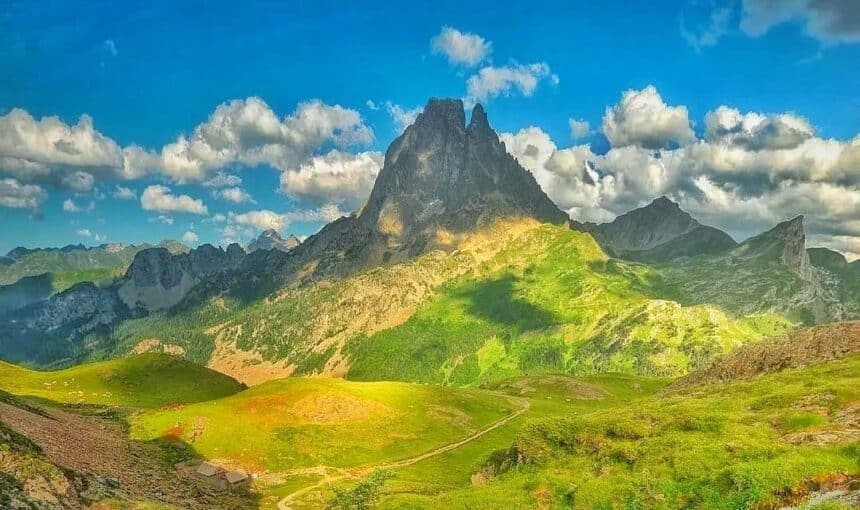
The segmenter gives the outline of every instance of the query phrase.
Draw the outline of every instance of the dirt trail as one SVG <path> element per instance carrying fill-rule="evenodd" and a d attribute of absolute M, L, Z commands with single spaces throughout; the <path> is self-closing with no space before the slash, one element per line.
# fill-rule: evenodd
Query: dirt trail
<path fill-rule="evenodd" d="M 458 448 L 475 440 L 486 434 L 503 426 L 527 412 L 530 406 L 529 401 L 522 401 L 523 407 L 515 412 L 460 440 L 434 449 L 418 455 L 399 460 L 347 470 L 326 466 L 317 466 L 310 468 L 302 468 L 284 473 L 284 475 L 303 474 L 311 472 L 323 474 L 323 478 L 314 484 L 302 488 L 282 498 L 277 505 L 279 510 L 292 510 L 291 504 L 298 498 L 321 487 L 350 478 L 360 478 L 378 469 L 399 469 L 442 454 Z M 330 470 L 339 473 L 335 475 L 329 474 Z"/>
<path fill-rule="evenodd" d="M 176 469 L 160 460 L 156 446 L 128 439 L 117 424 L 108 420 L 84 416 L 51 408 L 43 408 L 44 416 L 0 402 L 0 420 L 29 438 L 38 445 L 53 463 L 83 474 L 96 475 L 117 480 L 121 491 L 134 498 L 162 501 L 184 508 L 193 509 L 215 508 L 224 509 L 238 509 L 257 508 L 250 495 L 227 491 L 220 491 L 191 473 Z"/>

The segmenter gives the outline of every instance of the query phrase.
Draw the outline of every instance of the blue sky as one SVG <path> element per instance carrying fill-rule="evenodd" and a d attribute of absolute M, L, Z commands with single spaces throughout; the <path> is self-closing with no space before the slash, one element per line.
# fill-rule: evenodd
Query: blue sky
<path fill-rule="evenodd" d="M 513 7 L 494 2 L 369 2 L 352 6 L 323 2 L 313 6 L 246 2 L 153 2 L 153 6 L 135 7 L 123 2 L 12 2 L 0 7 L 0 117 L 0 216 L 4 229 L 0 253 L 18 245 L 45 246 L 70 243 L 137 242 L 186 237 L 190 243 L 243 241 L 267 224 L 301 236 L 315 232 L 325 220 L 361 205 L 383 150 L 398 133 L 397 112 L 412 113 L 432 96 L 460 97 L 485 103 L 492 124 L 554 200 L 576 218 L 602 220 L 667 193 L 699 217 L 742 238 L 785 216 L 804 212 L 811 241 L 838 249 L 853 258 L 860 253 L 860 221 L 856 209 L 860 176 L 857 135 L 860 130 L 860 9 L 855 2 L 832 0 L 826 10 L 804 0 L 791 0 L 776 8 L 760 0 L 731 2 L 534 2 Z M 233 101 L 234 120 L 254 111 L 254 128 L 229 155 L 209 160 L 193 176 L 166 161 L 162 151 L 183 136 L 189 141 L 219 106 Z M 312 99 L 318 107 L 306 114 L 331 116 L 335 131 L 318 134 L 319 126 L 286 121 Z M 723 106 L 737 111 L 720 117 L 726 133 L 708 129 L 706 116 Z M 280 121 L 278 142 L 268 140 L 263 108 Z M 584 159 L 601 169 L 596 187 L 583 174 Z M 126 147 L 150 155 L 131 170 Z M 308 130 L 318 133 L 298 150 L 288 144 Z M 615 136 L 607 135 L 607 108 L 614 109 Z M 527 147 L 541 148 L 546 156 L 528 161 Z M 82 116 L 92 119 L 92 128 L 74 131 Z M 787 136 L 760 145 L 766 132 Z M 667 175 L 643 177 L 654 164 Z M 572 139 L 571 120 L 582 122 L 579 135 Z M 733 163 L 725 167 L 716 151 L 724 150 Z M 261 145 L 279 157 L 259 155 Z M 559 169 L 564 158 L 578 164 Z"/>

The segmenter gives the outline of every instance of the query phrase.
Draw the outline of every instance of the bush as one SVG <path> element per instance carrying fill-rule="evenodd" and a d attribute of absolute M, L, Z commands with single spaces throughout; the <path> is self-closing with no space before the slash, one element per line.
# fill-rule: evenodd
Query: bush
<path fill-rule="evenodd" d="M 342 510 L 368 510 L 379 500 L 379 493 L 385 482 L 395 476 L 392 471 L 376 469 L 369 476 L 350 489 L 334 488 L 335 496 L 327 503 L 327 508 L 333 510 L 337 509 Z"/>

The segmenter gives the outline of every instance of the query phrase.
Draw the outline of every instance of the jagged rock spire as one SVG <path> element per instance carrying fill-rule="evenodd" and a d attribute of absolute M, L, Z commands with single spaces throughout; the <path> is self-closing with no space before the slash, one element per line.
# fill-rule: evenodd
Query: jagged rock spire
<path fill-rule="evenodd" d="M 530 216 L 542 221 L 565 224 L 569 217 L 553 203 L 540 188 L 533 176 L 505 151 L 504 146 L 490 126 L 482 105 L 475 105 L 467 127 L 463 102 L 458 99 L 431 99 L 417 118 L 391 145 L 386 153 L 384 165 L 360 217 L 362 224 L 385 235 L 401 238 L 430 227 L 441 227 L 459 230 L 473 228 L 481 221 L 506 215 Z"/>

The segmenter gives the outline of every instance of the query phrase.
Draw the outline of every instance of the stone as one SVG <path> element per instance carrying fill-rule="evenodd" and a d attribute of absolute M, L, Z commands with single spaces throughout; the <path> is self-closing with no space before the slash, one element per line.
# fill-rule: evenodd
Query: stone
<path fill-rule="evenodd" d="M 235 471 L 229 471 L 225 473 L 225 479 L 231 484 L 236 484 L 244 481 L 248 479 L 248 475 L 245 471 L 241 470 L 237 470 Z"/>
<path fill-rule="evenodd" d="M 209 462 L 204 461 L 197 467 L 196 472 L 201 475 L 206 477 L 210 477 L 216 475 L 220 471 L 219 467 Z"/>

